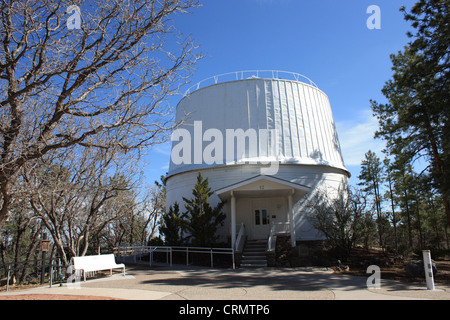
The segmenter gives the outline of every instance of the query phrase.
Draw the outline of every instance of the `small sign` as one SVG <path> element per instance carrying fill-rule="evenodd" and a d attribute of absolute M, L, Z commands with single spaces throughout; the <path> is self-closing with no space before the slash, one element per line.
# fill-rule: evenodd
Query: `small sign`
<path fill-rule="evenodd" d="M 49 251 L 50 244 L 50 240 L 41 240 L 41 250 L 42 252 L 46 252 Z"/>

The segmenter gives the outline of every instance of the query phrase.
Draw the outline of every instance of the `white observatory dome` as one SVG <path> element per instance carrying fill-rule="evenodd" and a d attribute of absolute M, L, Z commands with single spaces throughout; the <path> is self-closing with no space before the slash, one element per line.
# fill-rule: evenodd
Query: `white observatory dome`
<path fill-rule="evenodd" d="M 235 244 L 236 228 L 244 224 L 248 239 L 267 239 L 277 224 L 289 228 L 292 242 L 322 239 L 323 235 L 313 228 L 306 218 L 306 209 L 302 200 L 312 195 L 319 188 L 338 188 L 347 182 L 349 174 L 344 165 L 328 96 L 309 79 L 296 73 L 273 71 L 245 71 L 216 76 L 199 83 L 182 98 L 177 107 L 176 120 L 183 123 L 174 133 L 171 160 L 167 180 L 167 206 L 178 202 L 183 209 L 183 197 L 190 198 L 198 172 L 209 178 L 210 186 L 216 192 L 213 201 L 228 200 L 225 209 L 227 221 L 221 231 L 224 240 L 231 238 L 231 244 Z M 262 220 L 262 211 L 268 219 Z"/>

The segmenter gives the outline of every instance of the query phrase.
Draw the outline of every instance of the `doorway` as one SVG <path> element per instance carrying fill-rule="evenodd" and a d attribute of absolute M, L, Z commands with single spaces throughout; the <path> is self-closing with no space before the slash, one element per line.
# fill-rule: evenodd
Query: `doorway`
<path fill-rule="evenodd" d="M 267 239 L 269 235 L 270 231 L 270 215 L 268 207 L 266 201 L 259 201 L 254 200 L 252 207 L 253 231 L 253 239 Z"/>

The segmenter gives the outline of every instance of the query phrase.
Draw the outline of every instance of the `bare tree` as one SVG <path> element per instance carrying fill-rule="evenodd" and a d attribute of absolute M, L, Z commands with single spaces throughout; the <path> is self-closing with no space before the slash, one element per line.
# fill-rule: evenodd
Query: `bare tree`
<path fill-rule="evenodd" d="M 31 161 L 59 149 L 65 149 L 75 145 L 107 149 L 118 148 L 129 151 L 160 142 L 165 139 L 174 125 L 167 98 L 176 93 L 190 75 L 197 59 L 196 48 L 190 39 L 181 39 L 171 24 L 171 20 L 177 13 L 187 13 L 189 9 L 198 6 L 198 0 L 113 0 L 91 1 L 37 0 L 12 0 L 0 2 L 0 207 L 0 228 L 8 217 L 12 197 L 11 188 L 21 168 Z M 68 28 L 67 23 L 72 14 L 79 14 L 80 28 Z"/>
<path fill-rule="evenodd" d="M 101 235 L 106 242 L 108 247 L 114 247 L 121 244 L 142 243 L 148 243 L 155 235 L 159 226 L 159 221 L 165 209 L 165 188 L 160 184 L 156 182 L 155 185 L 147 187 L 140 193 L 134 188 L 128 192 L 124 192 L 110 201 L 105 206 L 104 211 L 109 212 L 115 212 L 116 215 L 120 213 L 120 219 L 112 220 L 105 230 L 101 231 Z"/>
<path fill-rule="evenodd" d="M 309 218 L 315 228 L 323 233 L 332 247 L 337 250 L 337 253 L 344 257 L 347 257 L 356 243 L 364 237 L 365 229 L 365 213 L 367 206 L 367 200 L 361 192 L 348 189 L 339 189 L 334 196 L 330 197 L 328 192 L 323 191 L 319 193 L 313 202 L 309 205 L 312 210 L 309 214 Z"/>
<path fill-rule="evenodd" d="M 72 153 L 65 153 L 53 158 L 45 156 L 38 160 L 39 165 L 24 173 L 24 185 L 27 190 L 28 200 L 36 216 L 40 219 L 51 234 L 56 247 L 64 263 L 68 262 L 65 247 L 69 250 L 71 256 L 85 255 L 88 249 L 91 237 L 99 232 L 112 221 L 121 219 L 127 211 L 133 212 L 133 199 L 126 201 L 122 194 L 130 191 L 132 187 L 132 173 L 126 159 L 121 156 L 119 162 L 115 152 L 106 152 L 102 149 L 78 148 L 71 148 Z M 116 198 L 120 199 L 125 209 L 112 211 L 109 202 Z"/>
<path fill-rule="evenodd" d="M 159 222 L 163 213 L 165 212 L 166 208 L 166 190 L 164 185 L 156 181 L 155 184 L 148 192 L 143 203 L 143 207 L 142 211 L 146 218 L 142 234 L 142 242 L 147 242 L 151 240 L 155 235 L 159 226 Z M 165 180 L 163 176 L 161 180 Z M 146 235 L 146 231 L 148 232 Z"/>

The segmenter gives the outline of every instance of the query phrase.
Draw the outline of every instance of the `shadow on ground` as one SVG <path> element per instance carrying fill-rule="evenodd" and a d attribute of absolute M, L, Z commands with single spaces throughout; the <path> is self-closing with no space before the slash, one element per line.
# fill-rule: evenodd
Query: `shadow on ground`
<path fill-rule="evenodd" d="M 328 271 L 307 271 L 288 269 L 268 269 L 251 269 L 229 270 L 205 269 L 189 269 L 173 270 L 182 276 L 176 277 L 160 277 L 143 280 L 142 284 L 169 286 L 198 286 L 225 289 L 265 287 L 268 289 L 276 291 L 286 290 L 295 291 L 314 291 L 325 290 L 333 288 L 339 288 L 342 290 L 358 290 L 365 289 L 366 285 L 366 278 L 333 274 Z M 138 273 L 152 271 L 146 270 L 134 270 Z"/>

